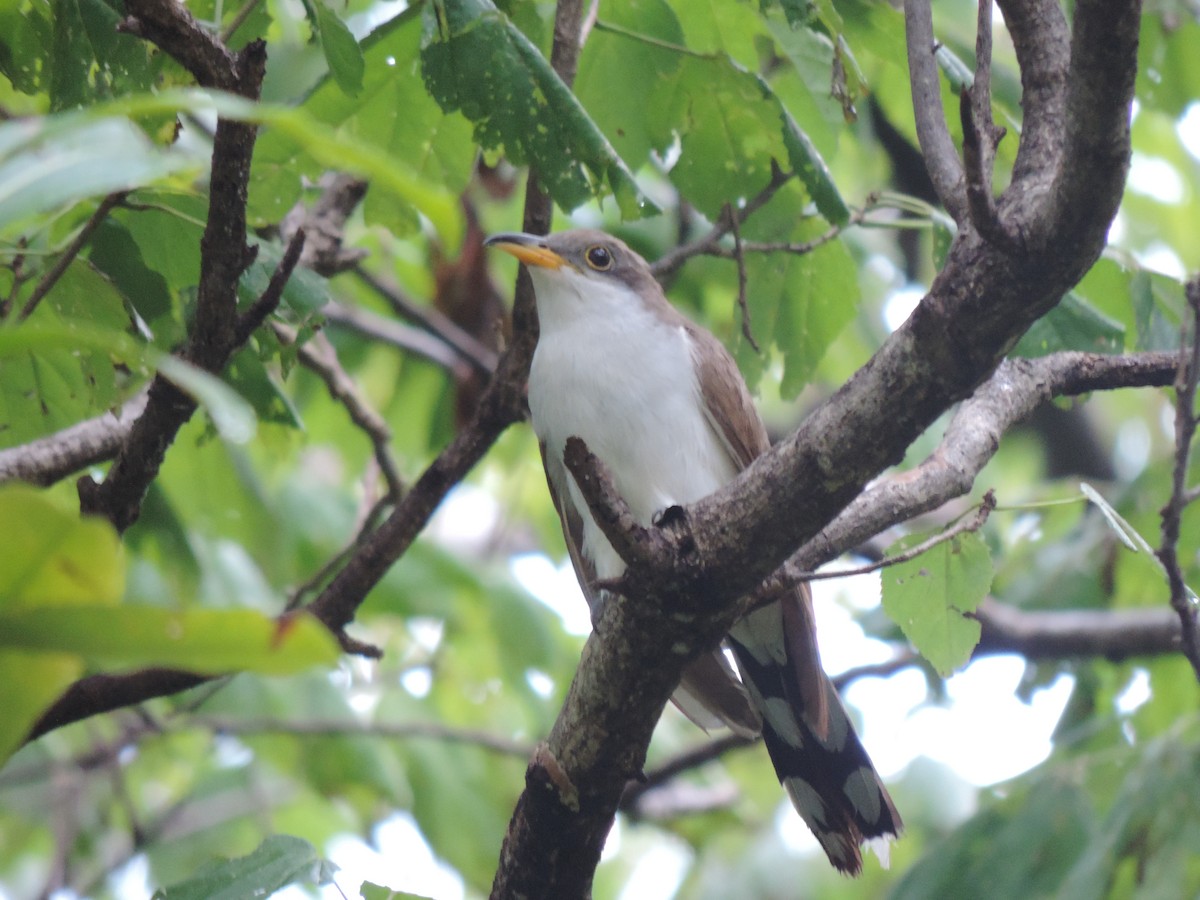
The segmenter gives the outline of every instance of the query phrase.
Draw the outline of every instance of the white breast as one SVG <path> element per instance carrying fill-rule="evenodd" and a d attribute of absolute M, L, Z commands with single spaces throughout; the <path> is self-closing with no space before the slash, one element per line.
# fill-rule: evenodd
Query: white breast
<path fill-rule="evenodd" d="M 691 357 L 691 342 L 684 328 L 666 324 L 647 309 L 633 294 L 619 286 L 577 285 L 576 293 L 563 293 L 560 282 L 551 302 L 547 302 L 547 287 L 535 274 L 541 332 L 530 370 L 529 397 L 533 426 L 549 457 L 560 461 L 567 437 L 580 436 L 613 473 L 617 488 L 639 520 L 647 524 L 655 513 L 671 505 L 689 503 L 707 495 L 734 477 L 736 470 L 702 412 L 700 393 Z M 585 515 L 583 550 L 593 560 L 599 578 L 613 578 L 625 567 L 592 520 L 574 482 L 568 478 L 569 500 Z"/>

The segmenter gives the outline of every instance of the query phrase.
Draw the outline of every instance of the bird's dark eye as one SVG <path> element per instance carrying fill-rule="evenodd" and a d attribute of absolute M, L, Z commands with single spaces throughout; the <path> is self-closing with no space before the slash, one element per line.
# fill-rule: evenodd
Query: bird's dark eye
<path fill-rule="evenodd" d="M 613 261 L 612 255 L 608 248 L 602 245 L 594 245 L 586 250 L 585 257 L 587 262 L 590 267 L 598 271 L 603 271 L 611 268 Z"/>

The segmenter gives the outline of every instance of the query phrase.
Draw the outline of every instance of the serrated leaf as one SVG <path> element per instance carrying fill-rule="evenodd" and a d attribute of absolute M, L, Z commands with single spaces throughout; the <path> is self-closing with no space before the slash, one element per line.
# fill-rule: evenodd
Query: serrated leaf
<path fill-rule="evenodd" d="M 914 559 L 885 568 L 882 572 L 882 600 L 884 609 L 914 646 L 943 676 L 947 676 L 968 660 L 980 637 L 980 623 L 967 615 L 974 611 L 990 589 L 993 572 L 990 554 L 984 542 L 974 533 L 965 533 L 937 545 Z M 888 549 L 891 554 L 916 542 L 915 538 Z"/>
<path fill-rule="evenodd" d="M 681 153 L 669 176 L 686 197 L 710 218 L 715 219 L 727 203 L 756 194 L 769 182 L 773 164 L 785 161 L 795 171 L 822 215 L 835 224 L 848 220 L 849 212 L 821 155 L 764 79 L 742 67 L 726 55 L 682 58 L 678 76 L 662 83 L 658 92 L 648 100 L 652 115 L 667 132 L 651 135 L 658 144 L 669 138 L 672 131 L 679 132 Z"/>
<path fill-rule="evenodd" d="M 179 358 L 162 353 L 155 348 L 138 343 L 122 332 L 71 324 L 57 325 L 42 325 L 27 323 L 19 328 L 0 330 L 0 357 L 56 350 L 78 351 L 82 349 L 96 350 L 108 353 L 135 367 L 153 366 L 206 409 L 221 435 L 234 443 L 244 443 L 254 436 L 256 425 L 253 408 L 218 378 Z M 0 407 L 0 423 L 4 423 L 6 410 Z"/>
<path fill-rule="evenodd" d="M 4 378 L 0 383 L 0 445 L 17 445 L 76 423 L 80 420 L 107 410 L 119 400 L 118 380 L 107 352 L 68 342 L 52 347 L 30 345 L 15 348 L 4 361 Z M 110 280 L 85 260 L 75 259 L 20 330 L 9 330 L 18 335 L 26 329 L 52 328 L 67 332 L 76 324 L 118 331 L 129 327 L 130 319 L 123 299 Z M 24 292 L 16 297 L 19 305 L 25 298 Z"/>
<path fill-rule="evenodd" d="M 322 51 L 337 84 L 346 94 L 355 95 L 362 89 L 365 64 L 362 49 L 347 26 L 320 0 L 315 0 L 317 25 L 319 30 Z"/>
<path fill-rule="evenodd" d="M 248 856 L 211 863 L 198 875 L 154 893 L 155 900 L 243 900 L 254 897 L 267 897 L 289 885 L 300 883 L 314 883 L 322 873 L 322 858 L 308 841 L 288 835 L 273 835 L 266 839 Z"/>
<path fill-rule="evenodd" d="M 780 389 L 784 399 L 795 397 L 811 378 L 833 341 L 857 314 L 860 297 L 857 268 L 845 245 L 836 239 L 809 253 L 750 254 L 746 259 L 747 297 L 751 318 L 751 332 L 765 349 L 768 343 L 774 344 L 783 356 L 784 368 Z M 827 226 L 817 217 L 803 214 L 808 200 L 795 184 L 785 186 L 747 223 L 742 235 L 749 240 L 803 242 L 823 233 Z M 735 358 L 751 383 L 756 380 L 764 358 L 739 337 L 734 346 Z"/>
<path fill-rule="evenodd" d="M 657 213 L 657 207 L 641 192 L 632 173 L 554 70 L 522 32 L 488 0 L 434 0 L 425 6 L 421 56 L 425 85 L 446 112 L 459 110 L 475 124 L 475 140 L 486 149 L 502 149 L 513 162 L 532 166 L 544 187 L 562 208 L 570 210 L 608 190 L 613 194 L 624 218 L 635 218 Z"/>
<path fill-rule="evenodd" d="M 665 82 L 675 77 L 681 59 L 676 49 L 683 44 L 683 32 L 675 13 L 665 0 L 620 0 L 606 3 L 594 30 L 583 48 L 573 88 L 588 113 L 624 158 L 636 167 L 640 161 L 648 159 L 652 149 L 662 152 L 669 146 L 668 127 L 652 121 L 652 112 L 646 103 L 629 103 L 632 96 L 648 96 Z"/>
<path fill-rule="evenodd" d="M 1014 356 L 1037 357 L 1060 351 L 1078 351 L 1102 353 L 1120 353 L 1124 347 L 1125 328 L 1121 323 L 1104 314 L 1072 291 L 1063 297 L 1062 301 L 1034 323 L 1020 340 L 1012 352 Z"/>
<path fill-rule="evenodd" d="M 1032 790 L 1022 792 L 976 814 L 909 869 L 889 895 L 890 900 L 916 900 L 920 898 L 972 896 L 977 885 L 986 884 L 988 900 L 1019 900 L 1031 897 L 1063 897 L 1054 891 L 1086 845 L 1096 816 L 1086 793 L 1072 780 L 1060 777 L 1044 779 Z"/>

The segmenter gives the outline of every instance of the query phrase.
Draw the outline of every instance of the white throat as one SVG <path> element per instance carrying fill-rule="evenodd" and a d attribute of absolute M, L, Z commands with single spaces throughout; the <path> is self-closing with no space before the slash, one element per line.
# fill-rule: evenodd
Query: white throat
<path fill-rule="evenodd" d="M 629 287 L 617 282 L 564 270 L 548 273 L 533 271 L 541 331 L 532 363 L 529 385 L 529 401 L 534 429 L 545 448 L 549 468 L 560 470 L 566 438 L 580 436 L 613 473 L 617 488 L 637 518 L 646 524 L 659 509 L 700 499 L 735 477 L 735 469 L 708 422 L 695 370 L 692 342 L 684 326 L 662 320 Z M 585 517 L 583 551 L 594 561 L 599 578 L 616 577 L 625 567 L 593 522 L 572 478 L 565 476 L 565 484 L 555 486 L 561 501 L 572 503 Z"/>

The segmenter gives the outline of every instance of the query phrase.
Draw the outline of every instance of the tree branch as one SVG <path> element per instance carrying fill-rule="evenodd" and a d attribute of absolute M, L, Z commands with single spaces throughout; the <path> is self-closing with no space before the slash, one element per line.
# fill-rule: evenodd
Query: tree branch
<path fill-rule="evenodd" d="M 930 178 L 939 199 L 955 221 L 961 226 L 968 221 L 963 168 L 946 125 L 941 96 L 930 0 L 905 0 L 904 8 L 909 71 L 918 139 Z"/>
<path fill-rule="evenodd" d="M 201 268 L 195 316 L 182 357 L 208 372 L 219 372 L 238 346 L 237 281 L 254 256 L 246 241 L 246 202 L 250 166 L 257 130 L 254 124 L 219 119 L 214 139 L 208 217 L 201 243 Z M 120 532 L 136 521 L 146 489 L 157 475 L 163 458 L 178 431 L 194 412 L 195 402 L 162 376 L 154 377 L 145 410 L 134 424 L 101 485 L 85 475 L 78 483 L 82 511 L 107 517 Z M 198 24 L 186 8 L 169 0 L 129 0 L 123 29 L 150 39 L 189 69 L 203 87 L 224 89 L 250 99 L 258 99 L 266 63 L 265 44 L 253 41 L 235 55 Z M 254 309 L 254 317 L 266 316 L 264 307 Z"/>
<path fill-rule="evenodd" d="M 353 270 L 360 280 L 388 302 L 398 314 L 413 322 L 450 347 L 461 360 L 474 368 L 481 374 L 489 376 L 496 370 L 498 355 L 436 309 L 423 306 L 408 298 L 397 288 L 388 284 L 362 267 L 358 266 Z"/>
<path fill-rule="evenodd" d="M 1190 313 L 1181 326 L 1181 344 L 1175 386 L 1175 448 L 1171 497 L 1161 510 L 1161 546 L 1156 553 L 1166 572 L 1170 593 L 1170 605 L 1178 617 L 1182 635 L 1182 648 L 1196 675 L 1200 680 L 1200 629 L 1197 622 L 1197 606 L 1187 586 L 1179 563 L 1178 552 L 1182 514 L 1186 503 L 1188 470 L 1197 422 L 1194 410 L 1198 383 L 1200 383 L 1200 275 L 1186 285 L 1186 297 Z"/>
<path fill-rule="evenodd" d="M 1056 397 L 1076 396 L 1100 390 L 1170 386 L 1176 374 L 1177 354 L 1162 352 L 1116 355 L 1073 353 L 1058 353 L 1035 359 L 1010 359 L 1001 364 L 994 375 L 957 409 L 936 449 L 914 469 L 883 479 L 869 487 L 816 536 L 801 547 L 767 583 L 766 590 L 779 591 L 779 582 L 794 583 L 809 572 L 841 556 L 893 525 L 933 510 L 971 490 L 976 476 L 995 453 L 1005 432 L 1043 403 Z"/>
<path fill-rule="evenodd" d="M 332 324 L 352 330 L 366 337 L 392 346 L 404 352 L 415 354 L 445 369 L 454 375 L 466 377 L 470 370 L 468 364 L 454 347 L 439 337 L 384 317 L 365 309 L 330 302 L 321 309 L 321 315 Z M 490 354 L 494 363 L 496 354 Z"/>
<path fill-rule="evenodd" d="M 351 420 L 367 437 L 371 443 L 376 463 L 387 484 L 389 498 L 396 499 L 402 496 L 404 488 L 402 476 L 390 450 L 391 431 L 386 422 L 363 398 L 357 385 L 341 366 L 335 349 L 325 337 L 318 333 L 296 349 L 301 364 L 320 378 L 331 397 L 345 408 Z M 293 346 L 298 338 L 295 329 L 281 323 L 273 323 L 273 329 L 280 340 Z"/>
<path fill-rule="evenodd" d="M 973 229 L 961 228 L 928 295 L 864 367 L 791 434 L 721 490 L 675 514 L 661 531 L 673 552 L 661 553 L 648 541 L 627 556 L 622 598 L 604 605 L 554 728 L 527 772 L 527 785 L 505 842 L 493 895 L 585 897 L 625 781 L 639 774 L 653 728 L 687 661 L 718 643 L 760 583 L 847 507 L 883 469 L 900 461 L 909 445 L 954 403 L 969 397 L 990 375 L 1029 325 L 1050 310 L 1098 257 L 1123 184 L 1129 148 L 1127 126 L 1111 138 L 1123 153 L 1095 159 L 1088 175 L 1092 194 L 1080 192 L 1068 220 L 1040 222 L 1031 252 L 1019 254 L 983 241 Z M 1079 113 L 1110 121 L 1129 118 L 1137 39 L 1096 35 L 1097 43 L 1117 52 L 1106 54 L 1109 92 L 1072 91 Z M 932 38 L 910 33 L 916 82 L 932 61 Z M 941 186 L 962 219 L 965 199 L 959 176 Z M 538 873 L 538 881 L 511 887 L 504 874 L 516 870 Z M 1129 7 L 1135 20 L 1137 0 L 1120 0 L 1113 24 L 1124 21 Z M 1009 186 L 997 204 L 1018 203 L 1021 186 Z M 923 13 L 917 26 L 928 25 L 928 6 L 920 0 L 908 2 Z M 1094 27 L 1076 19 L 1076 36 Z M 1096 15 L 1082 3 L 1076 15 Z M 938 116 L 934 139 L 946 128 Z"/>
<path fill-rule="evenodd" d="M 110 212 L 129 194 L 126 190 L 107 195 L 94 212 L 34 288 L 18 316 L 22 320 L 28 318 L 65 272 L 89 240 L 96 229 L 107 217 Z"/>
<path fill-rule="evenodd" d="M 734 209 L 726 208 L 725 214 L 706 234 L 691 242 L 682 244 L 663 256 L 651 265 L 652 272 L 659 281 L 667 281 L 688 260 L 697 255 L 727 255 L 728 251 L 720 246 L 720 242 L 731 233 L 736 223 L 745 222 L 749 216 L 766 204 L 774 195 L 793 175 L 783 172 L 777 165 L 772 167 L 771 178 L 763 189 L 740 208 Z"/>
<path fill-rule="evenodd" d="M 144 411 L 149 391 L 148 386 L 123 404 L 118 410 L 106 413 L 30 443 L 0 450 L 0 482 L 22 481 L 41 486 L 49 486 L 83 468 L 112 458 L 127 439 L 134 424 Z"/>

